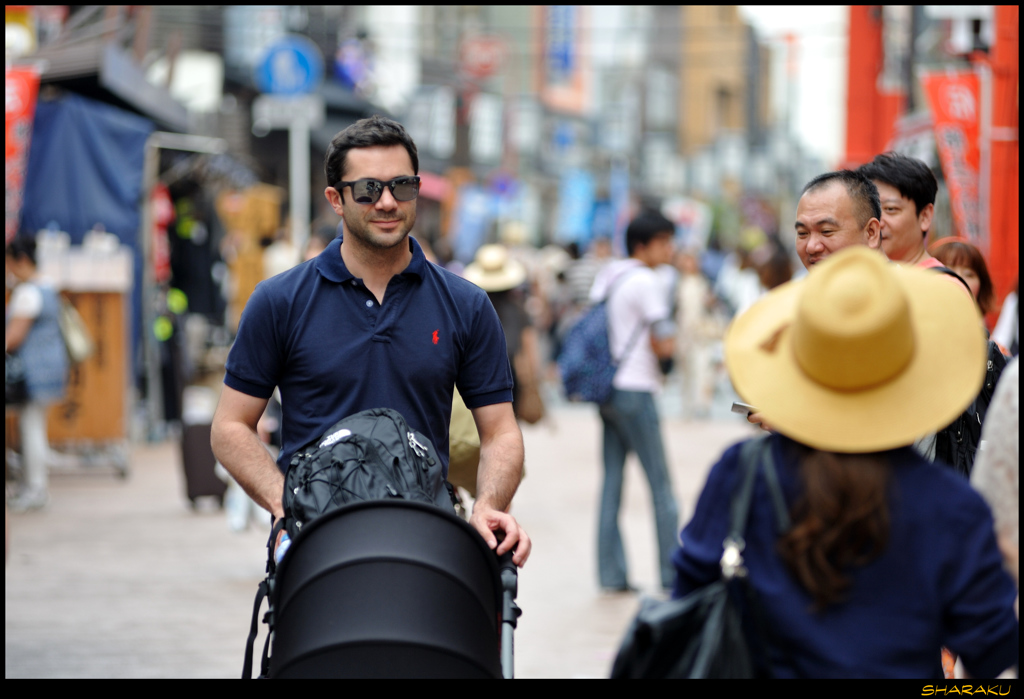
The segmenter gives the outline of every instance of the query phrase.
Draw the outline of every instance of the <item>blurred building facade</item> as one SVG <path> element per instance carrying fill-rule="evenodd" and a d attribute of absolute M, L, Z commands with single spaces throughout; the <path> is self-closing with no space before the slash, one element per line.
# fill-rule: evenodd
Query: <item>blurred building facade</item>
<path fill-rule="evenodd" d="M 135 62 L 152 83 L 166 88 L 178 104 L 177 130 L 223 138 L 233 153 L 268 183 L 288 187 L 288 131 L 261 123 L 252 110 L 262 91 L 253 75 L 268 47 L 294 34 L 309 39 L 322 56 L 324 77 L 314 92 L 324 105 L 324 118 L 310 132 L 310 159 L 317 164 L 331 137 L 354 120 L 379 111 L 404 119 L 417 141 L 428 180 L 424 224 L 430 238 L 448 234 L 459 208 L 455 198 L 467 178 L 500 194 L 486 236 L 494 238 L 513 219 L 535 244 L 589 239 L 595 220 L 600 234 L 607 228 L 607 211 L 623 205 L 612 196 L 626 186 L 634 203 L 684 196 L 702 199 L 735 198 L 745 192 L 778 197 L 821 164 L 809 161 L 769 111 L 770 51 L 740 15 L 737 6 L 339 6 L 155 6 L 142 12 L 132 39 Z M 316 195 L 310 203 L 312 222 L 331 215 Z M 327 186 L 314 166 L 310 191 L 317 193 Z M 591 221 L 577 222 L 589 201 Z"/>
<path fill-rule="evenodd" d="M 316 6 L 67 6 L 61 16 L 28 12 L 35 34 L 29 54 L 49 62 L 43 79 L 155 115 L 160 129 L 221 139 L 231 157 L 265 184 L 290 192 L 293 148 L 289 129 L 264 119 L 267 88 L 259 79 L 269 49 L 296 37 L 310 45 L 323 75 L 307 93 L 318 112 L 308 129 L 309 209 L 309 224 L 337 222 L 323 200 L 322 156 L 333 135 L 357 119 L 380 112 L 403 120 L 419 145 L 424 182 L 418 233 L 430 241 L 447 240 L 465 262 L 482 242 L 503 238 L 539 246 L 549 242 L 586 244 L 594 235 L 614 235 L 637 207 L 681 200 L 718 211 L 748 195 L 767 198 L 781 211 L 794 188 L 822 165 L 805 156 L 768 108 L 770 50 L 740 16 L 738 7 L 618 6 Z M 103 52 L 117 51 L 138 85 L 111 92 L 101 74 Z M 160 168 L 169 168 L 182 157 L 163 155 Z M 87 72 L 92 64 L 92 83 L 67 75 Z M 739 223 L 725 226 L 733 238 Z"/>

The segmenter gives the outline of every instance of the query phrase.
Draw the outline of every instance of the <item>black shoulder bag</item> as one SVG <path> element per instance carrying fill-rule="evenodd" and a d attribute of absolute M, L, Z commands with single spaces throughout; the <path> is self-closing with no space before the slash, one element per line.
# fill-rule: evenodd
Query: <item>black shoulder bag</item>
<path fill-rule="evenodd" d="M 661 601 L 646 599 L 627 632 L 610 674 L 613 679 L 682 678 L 751 678 L 768 673 L 764 622 L 760 605 L 746 578 L 747 572 L 743 565 L 744 534 L 757 472 L 763 468 L 775 512 L 776 526 L 780 533 L 788 529 L 790 523 L 771 455 L 769 437 L 765 436 L 743 444 L 740 456 L 741 479 L 732 496 L 729 533 L 723 542 L 723 554 L 720 562 L 721 576 L 717 581 L 678 600 Z M 748 612 L 749 624 L 744 625 L 743 610 Z"/>

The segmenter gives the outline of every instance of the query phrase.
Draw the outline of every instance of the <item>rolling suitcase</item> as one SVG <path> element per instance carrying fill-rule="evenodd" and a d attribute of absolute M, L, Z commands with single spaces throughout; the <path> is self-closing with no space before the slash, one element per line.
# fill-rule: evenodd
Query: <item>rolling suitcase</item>
<path fill-rule="evenodd" d="M 188 499 L 192 508 L 196 509 L 196 501 L 198 497 L 210 496 L 217 499 L 219 507 L 223 507 L 227 484 L 215 474 L 216 460 L 211 449 L 211 423 L 183 424 L 182 437 L 182 461 Z"/>

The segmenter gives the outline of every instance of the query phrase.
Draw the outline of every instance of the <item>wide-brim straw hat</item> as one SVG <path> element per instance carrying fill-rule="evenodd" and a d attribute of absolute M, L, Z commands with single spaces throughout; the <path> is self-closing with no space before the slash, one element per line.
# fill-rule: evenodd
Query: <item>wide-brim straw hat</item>
<path fill-rule="evenodd" d="M 527 273 L 524 265 L 509 256 L 508 251 L 503 245 L 489 244 L 480 247 L 476 254 L 474 261 L 465 268 L 464 277 L 488 292 L 498 292 L 516 288 L 526 280 Z"/>
<path fill-rule="evenodd" d="M 822 450 L 847 453 L 873 452 L 909 445 L 917 438 L 947 426 L 970 404 L 981 388 L 986 367 L 987 345 L 979 314 L 972 299 L 942 275 L 926 269 L 893 265 L 878 252 L 857 245 L 843 250 L 815 266 L 806 278 L 784 284 L 763 297 L 732 323 L 725 337 L 725 358 L 733 385 L 743 400 L 757 407 L 771 427 L 801 443 Z"/>

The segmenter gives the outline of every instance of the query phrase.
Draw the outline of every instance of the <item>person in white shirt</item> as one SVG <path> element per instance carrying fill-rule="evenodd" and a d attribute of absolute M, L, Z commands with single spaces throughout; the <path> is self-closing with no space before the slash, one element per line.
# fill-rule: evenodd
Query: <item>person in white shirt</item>
<path fill-rule="evenodd" d="M 618 365 L 611 398 L 599 407 L 603 430 L 603 456 L 605 475 L 601 501 L 598 541 L 599 584 L 607 592 L 631 591 L 618 521 L 625 461 L 629 451 L 637 454 L 650 484 L 657 532 L 661 587 L 670 589 L 675 579 L 671 556 L 676 545 L 678 508 L 673 495 L 654 397 L 661 389 L 663 376 L 659 361 L 671 358 L 674 350 L 675 327 L 670 316 L 671 305 L 668 290 L 654 269 L 672 260 L 674 225 L 658 213 L 644 213 L 631 222 L 625 235 L 629 259 L 614 262 L 603 268 L 595 280 L 590 299 L 596 302 L 607 297 L 610 350 Z"/>

